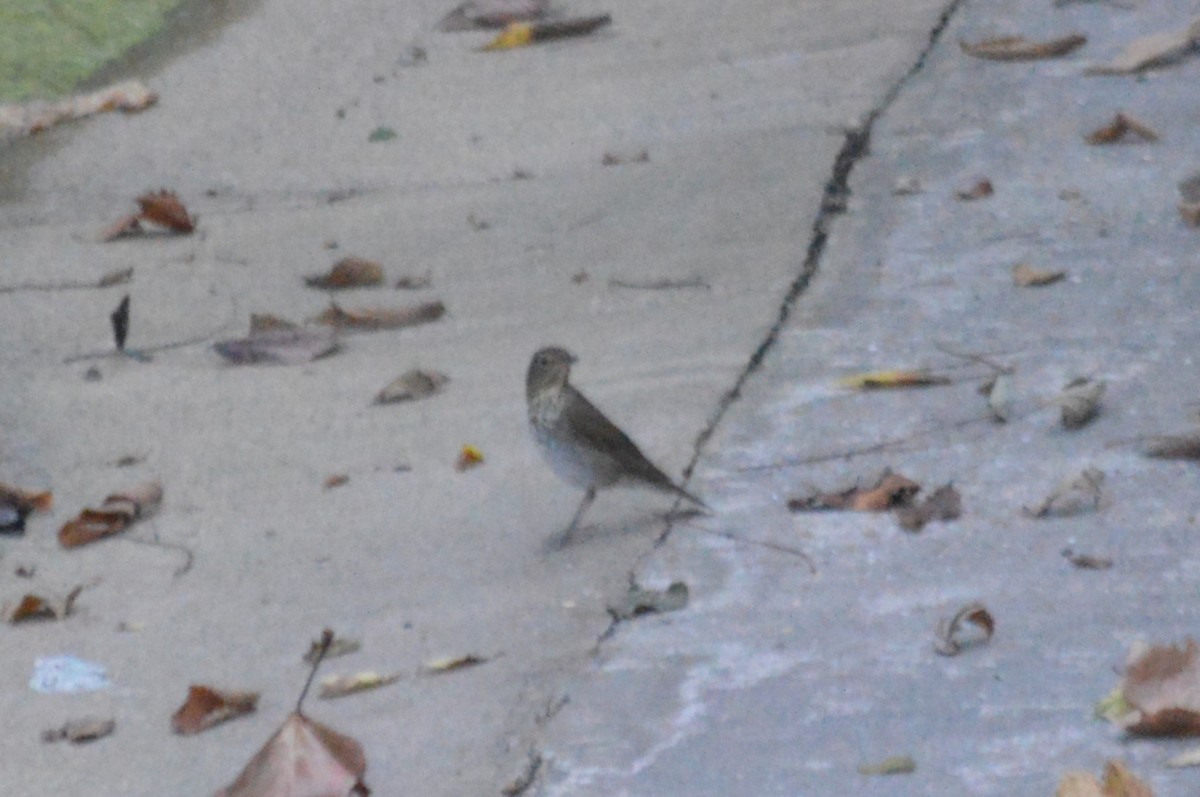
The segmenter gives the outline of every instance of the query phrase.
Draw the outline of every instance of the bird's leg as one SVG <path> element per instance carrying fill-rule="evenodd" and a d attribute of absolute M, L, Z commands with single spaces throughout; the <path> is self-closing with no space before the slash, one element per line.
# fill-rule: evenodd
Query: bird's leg
<path fill-rule="evenodd" d="M 590 486 L 587 490 L 570 524 L 567 528 L 562 537 L 562 544 L 566 544 L 577 528 L 584 514 L 595 499 L 596 495 L 596 487 Z"/>

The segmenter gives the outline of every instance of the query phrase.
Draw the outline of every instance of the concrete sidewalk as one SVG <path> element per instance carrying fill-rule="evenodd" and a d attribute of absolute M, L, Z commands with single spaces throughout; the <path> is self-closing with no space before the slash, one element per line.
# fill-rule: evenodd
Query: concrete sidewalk
<path fill-rule="evenodd" d="M 131 347 L 200 338 L 150 361 L 63 362 L 108 344 L 107 317 L 122 290 L 0 293 L 0 480 L 55 489 L 57 512 L 2 548 L 4 569 L 36 564 L 33 581 L 6 580 L 5 601 L 25 590 L 92 583 L 67 621 L 13 629 L 1 657 L 4 779 L 31 793 L 207 794 L 229 782 L 287 713 L 305 674 L 299 657 L 322 626 L 363 639 L 362 652 L 327 664 L 324 672 L 403 671 L 399 685 L 307 709 L 364 744 L 376 794 L 495 794 L 536 765 L 529 794 L 1052 794 L 1059 772 L 1124 756 L 1164 794 L 1184 793 L 1192 773 L 1161 768 L 1171 743 L 1130 745 L 1088 716 L 1134 637 L 1175 642 L 1196 627 L 1188 538 L 1197 476 L 1187 465 L 1146 462 L 1112 440 L 1185 426 L 1194 377 L 1195 239 L 1176 219 L 1173 186 L 1191 168 L 1185 95 L 1198 66 L 1187 62 L 1148 79 L 1082 77 L 1082 63 L 1138 34 L 1184 23 L 1188 5 L 1131 11 L 1103 5 L 830 2 L 605 6 L 615 25 L 591 38 L 502 53 L 475 52 L 488 35 L 431 33 L 443 6 L 267 1 L 148 78 L 163 100 L 146 114 L 97 118 L 4 153 L 3 284 L 87 279 L 133 265 Z M 540 464 L 525 429 L 522 376 L 533 349 L 552 342 L 578 353 L 575 381 L 671 474 L 697 463 L 691 484 L 717 511 L 672 527 L 660 496 L 603 493 L 576 546 L 548 549 L 580 498 Z M 252 311 L 305 320 L 329 303 L 301 281 L 347 253 L 378 259 L 395 278 L 429 273 L 433 287 L 420 293 L 360 290 L 336 298 L 348 308 L 441 299 L 449 314 L 427 327 L 349 336 L 342 354 L 306 366 L 233 368 L 206 344 L 243 333 Z M 1019 416 L 1003 428 L 980 420 L 874 457 L 821 457 L 984 417 L 974 383 L 903 394 L 850 394 L 834 386 L 843 373 L 901 365 L 962 366 L 936 344 L 991 353 L 1018 366 Z M 951 480 L 964 492 L 965 517 L 909 537 L 886 516 L 788 514 L 786 497 L 854 478 L 885 464 L 932 486 Z M 165 484 L 162 512 L 126 536 L 188 548 L 195 564 L 177 577 L 178 551 L 117 539 L 63 552 L 53 532 L 81 507 L 149 476 Z M 175 188 L 201 220 L 192 237 L 96 243 L 96 232 L 156 186 Z M 173 737 L 167 721 L 193 682 L 263 690 L 259 713 L 192 738 Z M 999 65 L 962 56 L 957 39 L 1083 29 L 1090 44 L 1067 60 Z M 1030 522 L 1019 511 L 1084 463 L 1105 469 L 1111 494 L 1103 512 L 1079 519 Z M 46 697 L 26 687 L 34 658 L 66 652 L 105 664 L 115 687 L 90 696 Z M 985 600 L 1000 624 L 992 644 L 951 660 L 932 654 L 936 618 L 969 599 Z M 1066 434 L 1038 401 L 1080 373 L 1106 378 L 1110 389 L 1099 421 Z M 636 583 L 688 582 L 693 599 L 684 611 L 613 624 L 606 608 Z M 1087 149 L 1079 137 L 1120 107 L 1153 122 L 1165 135 L 1158 145 Z M 377 389 L 417 364 L 450 375 L 446 392 L 407 406 L 371 407 Z M 114 713 L 117 735 L 81 749 L 41 744 L 40 730 L 83 713 Z M 1069 269 L 1071 279 L 1038 292 L 1014 289 L 1008 270 L 1020 259 Z M 491 657 L 486 665 L 436 678 L 413 675 L 426 660 L 465 652 Z M 873 780 L 856 766 L 903 752 L 918 760 L 915 775 Z M 1112 571 L 1077 572 L 1058 553 L 1068 545 L 1115 557 Z M 998 193 L 979 203 L 957 203 L 953 191 L 977 174 L 990 176 Z M 667 291 L 619 289 L 609 281 L 695 280 L 705 287 Z M 485 465 L 459 474 L 453 461 L 467 442 L 484 451 Z M 604 156 L 646 150 L 648 161 L 603 166 Z M 925 193 L 893 197 L 894 182 L 916 176 Z M 849 213 L 834 213 L 849 173 Z M 334 472 L 351 477 L 343 488 L 321 489 Z"/>

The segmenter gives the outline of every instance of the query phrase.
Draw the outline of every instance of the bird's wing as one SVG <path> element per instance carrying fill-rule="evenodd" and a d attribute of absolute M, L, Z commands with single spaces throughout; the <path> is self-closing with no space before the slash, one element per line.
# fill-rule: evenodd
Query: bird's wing
<path fill-rule="evenodd" d="M 636 478 L 640 478 L 652 484 L 670 490 L 676 489 L 672 481 L 662 471 L 649 461 L 633 441 L 578 391 L 569 385 L 565 387 L 572 395 L 564 403 L 563 415 L 558 422 L 567 424 L 590 446 L 611 456 L 622 468 Z"/>

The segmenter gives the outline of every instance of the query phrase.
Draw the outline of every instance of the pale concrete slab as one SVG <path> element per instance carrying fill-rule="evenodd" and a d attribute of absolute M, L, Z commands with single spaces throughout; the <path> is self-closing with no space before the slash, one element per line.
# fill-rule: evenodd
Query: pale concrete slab
<path fill-rule="evenodd" d="M 312 714 L 363 741 L 379 793 L 494 794 L 518 773 L 537 744 L 536 728 L 562 704 L 564 677 L 585 667 L 608 622 L 607 607 L 662 528 L 660 496 L 603 495 L 578 546 L 550 553 L 544 543 L 567 522 L 579 496 L 553 479 L 526 438 L 521 380 L 532 350 L 553 342 L 578 352 L 577 383 L 672 474 L 691 461 L 695 441 L 771 326 L 800 262 L 845 125 L 858 123 L 916 57 L 942 5 L 916 2 L 900 16 L 873 3 L 687 4 L 668 10 L 628 2 L 609 7 L 617 24 L 593 39 L 495 55 L 474 52 L 487 36 L 430 34 L 442 6 L 262 1 L 208 42 L 182 53 L 150 80 L 163 99 L 151 113 L 97 118 L 7 152 L 0 228 L 5 284 L 93 279 L 115 267 L 134 266 L 131 348 L 200 337 L 204 342 L 159 353 L 152 362 L 63 360 L 108 346 L 107 316 L 124 290 L 2 293 L 0 479 L 54 488 L 59 509 L 4 546 L 3 566 L 37 565 L 33 582 L 4 579 L 11 590 L 89 583 L 76 618 L 14 630 L 1 658 L 4 778 L 31 793 L 205 794 L 228 782 L 287 712 L 305 673 L 299 655 L 323 625 L 363 637 L 364 652 L 329 664 L 327 672 L 413 670 L 430 657 L 469 652 L 497 657 L 486 666 L 441 678 L 411 678 L 380 692 L 308 706 Z M 430 273 L 427 292 L 361 291 L 338 298 L 347 306 L 442 299 L 448 317 L 420 329 L 348 337 L 344 354 L 300 368 L 229 368 L 206 343 L 243 333 L 251 311 L 302 319 L 321 311 L 328 299 L 300 282 L 349 252 L 382 260 L 390 275 Z M 127 536 L 189 548 L 196 563 L 179 577 L 180 551 L 115 540 L 70 553 L 59 550 L 53 532 L 79 508 L 148 476 L 164 481 L 163 511 Z M 147 188 L 174 187 L 201 221 L 191 238 L 96 243 L 95 234 Z M 191 740 L 171 736 L 167 720 L 193 681 L 265 692 L 259 713 Z M 69 652 L 107 665 L 116 687 L 91 698 L 42 697 L 25 686 L 34 658 Z M 414 364 L 446 371 L 452 380 L 444 394 L 412 406 L 369 407 L 378 388 Z M 42 745 L 38 732 L 68 717 L 101 710 L 117 714 L 117 735 L 85 749 Z M 708 289 L 653 292 L 612 289 L 608 279 L 700 278 Z M 487 464 L 462 475 L 452 465 L 462 443 L 481 447 Z M 649 163 L 603 167 L 604 152 L 646 148 Z M 332 473 L 349 474 L 349 485 L 327 492 L 320 485 Z M 396 129 L 393 142 L 367 143 L 377 125 Z M 721 498 L 720 480 L 707 476 L 696 488 Z M 413 45 L 425 48 L 425 64 L 406 66 Z M 102 380 L 83 380 L 94 363 Z"/>

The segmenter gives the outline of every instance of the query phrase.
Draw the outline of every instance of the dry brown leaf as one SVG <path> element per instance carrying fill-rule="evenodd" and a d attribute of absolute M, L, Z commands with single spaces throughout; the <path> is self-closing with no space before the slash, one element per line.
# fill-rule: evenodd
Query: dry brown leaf
<path fill-rule="evenodd" d="M 1020 263 L 1013 267 L 1012 274 L 1014 285 L 1018 287 L 1038 287 L 1050 285 L 1060 281 L 1066 277 L 1066 271 L 1061 270 L 1053 271 L 1045 271 L 1036 269 L 1026 263 Z"/>
<path fill-rule="evenodd" d="M 1189 460 L 1200 461 L 1200 432 L 1193 432 L 1180 435 L 1158 436 L 1150 438 L 1144 443 L 1142 450 L 1143 455 L 1152 458 Z"/>
<path fill-rule="evenodd" d="M 189 688 L 188 695 L 184 702 L 172 717 L 171 723 L 174 733 L 182 735 L 190 735 L 198 733 L 229 720 L 255 711 L 260 696 L 259 692 L 243 692 L 220 690 L 203 685 L 192 684 Z"/>
<path fill-rule="evenodd" d="M 1115 719 L 1116 723 L 1132 734 L 1150 736 L 1200 736 L 1200 650 L 1194 640 L 1188 639 L 1183 646 L 1155 646 L 1147 648 L 1138 647 L 1132 651 L 1119 691 L 1130 708 L 1129 713 Z"/>
<path fill-rule="evenodd" d="M 151 192 L 138 197 L 137 201 L 141 209 L 141 219 L 158 225 L 177 233 L 188 234 L 194 231 L 194 221 L 176 194 L 165 189 L 155 192 Z"/>
<path fill-rule="evenodd" d="M 375 398 L 374 403 L 379 404 L 387 404 L 420 399 L 437 393 L 450 380 L 445 374 L 435 371 L 427 371 L 416 369 L 412 369 L 399 376 L 379 391 Z"/>
<path fill-rule="evenodd" d="M 411 275 L 401 276 L 394 285 L 395 289 L 412 290 L 419 290 L 428 288 L 432 285 L 432 280 L 429 274 L 419 276 Z"/>
<path fill-rule="evenodd" d="M 979 178 L 968 187 L 956 191 L 955 196 L 959 201 L 972 201 L 986 198 L 994 195 L 994 187 L 991 181 L 987 178 Z"/>
<path fill-rule="evenodd" d="M 1153 797 L 1153 793 L 1149 786 L 1132 774 L 1124 765 L 1117 761 L 1110 760 L 1106 763 L 1103 784 L 1089 773 L 1076 771 L 1063 774 L 1054 797 Z"/>
<path fill-rule="evenodd" d="M 1110 569 L 1113 565 L 1112 558 L 1094 556 L 1075 552 L 1071 548 L 1067 548 L 1062 553 L 1063 557 L 1067 559 L 1076 568 L 1088 570 L 1103 570 Z"/>
<path fill-rule="evenodd" d="M 433 659 L 426 662 L 421 669 L 422 674 L 429 675 L 440 675 L 476 666 L 488 662 L 491 658 L 472 654 L 466 654 L 457 656 Z"/>
<path fill-rule="evenodd" d="M 333 474 L 326 478 L 323 483 L 323 489 L 328 490 L 345 485 L 350 482 L 350 477 L 346 474 Z"/>
<path fill-rule="evenodd" d="M 340 328 L 364 330 L 380 330 L 395 329 L 418 325 L 435 321 L 444 315 L 445 307 L 442 302 L 436 301 L 403 308 L 372 308 L 353 310 L 344 310 L 334 302 L 319 316 L 313 320 L 317 323 Z"/>
<path fill-rule="evenodd" d="M 927 370 L 884 370 L 848 376 L 839 380 L 840 385 L 847 388 L 865 390 L 923 387 L 949 384 L 950 380 L 946 377 L 932 373 Z"/>
<path fill-rule="evenodd" d="M 297 712 L 291 713 L 279 729 L 250 761 L 235 782 L 216 793 L 215 797 L 346 797 L 351 794 L 365 797 L 371 793 L 362 780 L 366 767 L 366 760 L 361 746 L 357 741 Z"/>
<path fill-rule="evenodd" d="M 62 726 L 44 731 L 41 737 L 43 742 L 50 743 L 56 742 L 64 739 L 72 743 L 77 744 L 94 741 L 110 734 L 115 730 L 115 720 L 108 718 L 85 717 L 81 719 L 69 721 Z"/>
<path fill-rule="evenodd" d="M 1012 374 L 1008 372 L 998 374 L 987 387 L 986 392 L 989 410 L 996 421 L 1003 423 L 1007 422 L 1012 412 L 1013 396 L 1014 391 Z"/>
<path fill-rule="evenodd" d="M 540 22 L 511 22 L 503 28 L 493 41 L 481 48 L 484 51 L 508 50 L 557 39 L 584 36 L 612 23 L 610 14 L 592 16 Z"/>
<path fill-rule="evenodd" d="M 319 697 L 323 699 L 334 699 L 361 692 L 375 689 L 397 682 L 402 676 L 398 673 L 384 675 L 370 670 L 347 676 L 332 675 L 322 679 L 319 684 Z"/>
<path fill-rule="evenodd" d="M 1102 500 L 1102 488 L 1106 475 L 1098 469 L 1088 468 L 1079 474 L 1063 481 L 1041 502 L 1033 508 L 1026 507 L 1022 510 L 1029 516 L 1035 518 L 1058 517 L 1066 517 L 1094 511 L 1099 508 Z"/>
<path fill-rule="evenodd" d="M 328 273 L 306 277 L 305 282 L 309 287 L 331 290 L 359 287 L 376 286 L 382 284 L 384 276 L 383 266 L 374 261 L 352 256 L 343 258 L 335 263 Z"/>
<path fill-rule="evenodd" d="M 119 110 L 127 112 L 137 112 L 149 107 L 157 101 L 157 95 L 139 81 L 124 81 L 90 93 L 78 95 L 56 102 L 33 102 L 25 104 L 0 105 L 0 137 L 36 134 L 62 122 L 78 119 L 98 113 Z"/>
<path fill-rule="evenodd" d="M 908 531 L 915 532 L 919 531 L 930 521 L 949 521 L 962 516 L 961 494 L 949 483 L 935 490 L 922 504 L 897 507 L 895 515 L 900 526 Z"/>
<path fill-rule="evenodd" d="M 99 509 L 86 508 L 73 520 L 64 525 L 59 532 L 58 539 L 62 547 L 69 548 L 81 546 L 120 532 L 136 521 L 153 513 L 161 502 L 163 494 L 161 485 L 157 482 L 147 482 L 123 492 L 107 496 Z"/>
<path fill-rule="evenodd" d="M 1055 793 L 1055 797 L 1104 797 L 1099 780 L 1092 774 L 1080 771 L 1070 771 L 1062 775 Z"/>
<path fill-rule="evenodd" d="M 455 465 L 456 470 L 461 472 L 480 465 L 484 463 L 484 457 L 479 448 L 469 444 L 465 444 L 461 449 Z"/>
<path fill-rule="evenodd" d="M 1035 60 L 1060 57 L 1070 53 L 1087 42 L 1087 38 L 1079 33 L 1051 40 L 1038 42 L 1028 40 L 1021 36 L 1012 36 L 989 39 L 973 43 L 961 41 L 960 46 L 963 52 L 972 56 L 990 60 L 1009 61 Z"/>
<path fill-rule="evenodd" d="M 0 612 L 3 621 L 13 625 L 32 620 L 61 620 L 69 616 L 73 611 L 75 602 L 84 586 L 77 586 L 65 595 L 50 597 L 27 592 L 16 604 L 5 604 Z"/>
<path fill-rule="evenodd" d="M 886 470 L 870 487 L 856 485 L 839 492 L 819 493 L 805 498 L 789 499 L 787 506 L 792 512 L 822 510 L 843 510 L 876 512 L 884 511 L 911 504 L 914 497 L 921 488 L 919 484 L 899 474 Z"/>
<path fill-rule="evenodd" d="M 1061 421 L 1064 428 L 1074 430 L 1082 427 L 1095 418 L 1099 411 L 1101 402 L 1106 390 L 1106 382 L 1102 380 L 1095 380 L 1080 377 L 1069 382 L 1061 394 L 1054 398 L 1051 403 L 1058 404 L 1061 408 Z"/>
<path fill-rule="evenodd" d="M 944 618 L 939 622 L 936 633 L 935 650 L 940 654 L 946 656 L 958 655 L 966 647 L 984 643 L 991 639 L 995 630 L 995 620 L 983 604 L 976 602 L 964 606 L 950 618 Z M 968 623 L 975 625 L 983 632 L 983 638 L 963 639 L 962 635 Z"/>
<path fill-rule="evenodd" d="M 1150 127 L 1133 117 L 1123 112 L 1118 112 L 1110 123 L 1092 132 L 1084 137 L 1086 142 L 1091 145 L 1104 145 L 1115 144 L 1127 139 L 1127 135 L 1132 135 L 1144 141 L 1153 142 L 1160 140 L 1159 134 Z"/>
<path fill-rule="evenodd" d="M 304 328 L 274 316 L 254 314 L 251 318 L 250 332 L 246 337 L 221 341 L 213 344 L 214 350 L 228 360 L 237 365 L 264 363 L 282 365 L 303 364 L 336 353 L 341 347 L 334 330 Z"/>
<path fill-rule="evenodd" d="M 1100 75 L 1127 74 L 1175 62 L 1194 50 L 1196 45 L 1200 40 L 1200 19 L 1192 21 L 1186 28 L 1159 32 L 1138 38 L 1128 44 L 1122 52 L 1110 62 L 1095 65 L 1088 68 L 1085 74 Z"/>

